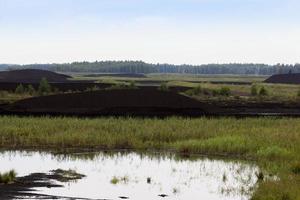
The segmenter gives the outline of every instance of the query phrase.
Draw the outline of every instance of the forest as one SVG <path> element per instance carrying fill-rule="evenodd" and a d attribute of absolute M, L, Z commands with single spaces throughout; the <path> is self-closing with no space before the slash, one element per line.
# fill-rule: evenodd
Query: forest
<path fill-rule="evenodd" d="M 300 73 L 300 64 L 291 65 L 281 64 L 272 65 L 262 64 L 253 64 L 255 63 L 243 64 L 236 63 L 228 64 L 214 64 L 192 65 L 155 64 L 146 63 L 142 61 L 97 61 L 95 62 L 77 62 L 61 64 L 42 64 L 20 65 L 6 65 L 6 70 L 7 69 L 28 69 L 26 68 L 35 69 L 41 69 L 59 72 L 95 73 L 141 73 L 145 74 L 154 73 L 167 73 L 190 74 L 233 74 L 256 75 L 268 75 L 288 73 Z M 2 67 L 3 70 L 5 67 Z"/>

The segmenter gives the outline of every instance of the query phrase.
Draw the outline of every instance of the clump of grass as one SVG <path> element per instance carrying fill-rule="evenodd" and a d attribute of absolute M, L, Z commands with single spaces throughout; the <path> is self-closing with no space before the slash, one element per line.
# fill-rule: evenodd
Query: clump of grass
<path fill-rule="evenodd" d="M 0 185 L 1 183 L 4 184 L 9 184 L 14 182 L 16 178 L 17 174 L 14 170 L 9 170 L 11 171 L 1 174 L 0 172 Z"/>
<path fill-rule="evenodd" d="M 219 95 L 224 96 L 230 96 L 231 95 L 231 91 L 229 87 L 222 87 L 219 91 Z"/>
<path fill-rule="evenodd" d="M 179 189 L 174 187 L 172 190 L 172 191 L 173 194 L 177 194 L 181 191 Z"/>
<path fill-rule="evenodd" d="M 111 180 L 110 183 L 115 185 L 121 182 L 125 184 L 129 182 L 129 177 L 128 176 L 118 177 L 114 176 Z"/>
<path fill-rule="evenodd" d="M 251 87 L 251 95 L 253 96 L 257 96 L 258 94 L 258 89 L 256 84 L 253 84 Z"/>
<path fill-rule="evenodd" d="M 227 182 L 227 176 L 225 172 L 222 177 L 222 180 L 224 183 Z"/>
<path fill-rule="evenodd" d="M 116 177 L 115 176 L 111 179 L 110 183 L 116 185 L 114 184 L 118 184 L 120 180 Z"/>
<path fill-rule="evenodd" d="M 268 96 L 269 93 L 267 89 L 263 86 L 262 86 L 259 92 L 259 96 Z"/>
<path fill-rule="evenodd" d="M 161 84 L 158 89 L 158 90 L 163 91 L 169 91 L 169 87 L 167 83 L 165 82 L 161 83 Z"/>

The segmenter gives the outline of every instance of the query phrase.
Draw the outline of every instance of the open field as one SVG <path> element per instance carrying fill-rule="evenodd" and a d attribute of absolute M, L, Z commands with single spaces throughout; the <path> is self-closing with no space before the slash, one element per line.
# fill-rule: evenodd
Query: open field
<path fill-rule="evenodd" d="M 137 77 L 134 75 L 123 77 L 118 74 L 114 75 L 113 74 L 109 74 L 104 76 L 104 74 L 99 76 L 93 75 L 89 76 L 89 74 L 69 74 L 74 78 L 71 80 L 85 80 L 108 81 L 124 81 L 133 80 L 143 82 L 147 82 L 151 81 L 155 82 L 168 81 L 173 81 L 178 80 L 176 81 L 198 82 L 243 82 L 247 83 L 258 82 L 263 82 L 266 78 L 267 80 L 268 76 L 235 75 L 201 75 L 179 74 L 146 74 L 144 78 L 139 76 Z"/>
<path fill-rule="evenodd" d="M 95 119 L 61 118 L 50 118 L 46 117 L 36 118 L 29 117 L 25 118 L 15 117 L 6 117 L 4 116 L 0 118 L 0 126 L 1 138 L 0 147 L 3 149 L 30 149 L 67 150 L 68 148 L 83 149 L 121 149 L 144 150 L 160 150 L 173 151 L 187 154 L 194 153 L 217 156 L 235 157 L 253 160 L 260 166 L 266 170 L 265 174 L 269 173 L 278 175 L 280 179 L 279 181 L 268 180 L 261 182 L 258 189 L 254 195 L 253 199 L 300 199 L 299 189 L 300 185 L 299 165 L 300 155 L 300 119 L 282 118 L 246 118 L 242 119 L 228 118 L 202 118 L 192 119 L 184 118 L 152 119 L 126 118 L 101 118 Z"/>
<path fill-rule="evenodd" d="M 300 85 L 284 84 L 276 84 L 260 83 L 255 84 L 259 90 L 262 86 L 266 89 L 268 93 L 265 97 L 265 99 L 272 99 L 276 101 L 285 100 L 297 100 L 299 93 L 300 89 Z M 250 97 L 251 95 L 251 89 L 252 85 L 244 85 L 222 84 L 217 84 L 205 83 L 199 84 L 195 83 L 177 82 L 170 82 L 169 84 L 173 86 L 177 86 L 196 87 L 201 86 L 199 87 L 210 89 L 219 89 L 223 87 L 225 87 L 229 88 L 233 96 Z"/>

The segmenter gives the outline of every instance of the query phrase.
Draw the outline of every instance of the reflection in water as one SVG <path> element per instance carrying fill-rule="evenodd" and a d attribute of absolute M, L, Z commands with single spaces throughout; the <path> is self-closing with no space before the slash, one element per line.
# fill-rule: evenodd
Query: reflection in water
<path fill-rule="evenodd" d="M 149 200 L 166 198 L 167 199 L 193 199 L 200 197 L 203 199 L 217 200 L 222 199 L 249 199 L 257 181 L 257 177 L 255 175 L 259 170 L 256 166 L 239 162 L 205 159 L 201 158 L 193 159 L 180 159 L 174 155 L 166 154 L 162 155 L 152 154 L 126 153 L 99 153 L 60 155 L 55 155 L 47 153 L 29 152 L 23 152 L 16 151 L 12 152 L 4 152 L 0 154 L 0 172 L 15 169 L 20 177 L 35 172 L 48 172 L 54 169 L 75 170 L 79 173 L 86 175 L 86 177 L 75 182 L 67 183 L 63 183 L 65 188 L 38 188 L 37 193 L 62 196 L 102 199 L 119 199 L 119 197 L 123 197 L 140 200 L 140 199 Z"/>

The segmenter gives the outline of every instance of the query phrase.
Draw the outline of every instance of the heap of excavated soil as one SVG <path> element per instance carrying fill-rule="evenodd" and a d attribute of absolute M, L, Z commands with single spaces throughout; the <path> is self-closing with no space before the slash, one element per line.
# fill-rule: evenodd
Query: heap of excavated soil
<path fill-rule="evenodd" d="M 66 82 L 68 78 L 72 78 L 70 76 L 49 71 L 44 70 L 32 69 L 21 69 L 23 70 L 18 70 L 6 71 L 0 72 L 0 82 L 9 82 L 28 83 L 35 83 L 40 82 L 41 78 L 45 78 L 50 82 Z"/>
<path fill-rule="evenodd" d="M 63 94 L 31 98 L 19 101 L 7 106 L 5 109 L 7 111 L 19 113 L 63 114 L 102 115 L 135 115 L 150 116 L 155 115 L 159 116 L 172 115 L 195 115 L 204 114 L 201 103 L 191 98 L 172 92 L 165 92 L 156 90 L 142 89 L 124 89 L 120 90 L 107 90 L 91 92 L 75 93 Z"/>
<path fill-rule="evenodd" d="M 289 84 L 300 84 L 300 73 L 292 73 L 290 74 L 280 74 L 274 75 L 270 77 L 266 80 L 264 81 L 267 83 L 272 83 Z"/>

